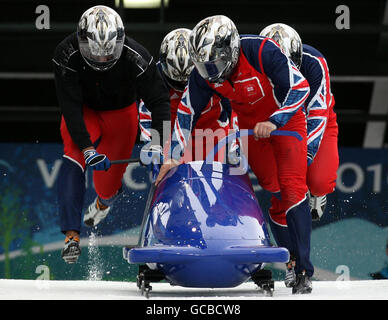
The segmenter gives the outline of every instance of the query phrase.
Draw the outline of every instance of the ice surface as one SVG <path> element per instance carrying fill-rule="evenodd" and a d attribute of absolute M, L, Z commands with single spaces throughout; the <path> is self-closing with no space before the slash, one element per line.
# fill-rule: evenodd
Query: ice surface
<path fill-rule="evenodd" d="M 178 300 L 182 299 L 189 300 L 215 300 L 219 299 L 226 300 L 250 300 L 254 299 L 292 300 L 388 300 L 388 280 L 363 280 L 361 281 L 313 281 L 313 293 L 306 295 L 291 295 L 291 288 L 286 288 L 283 282 L 275 282 L 275 289 L 273 297 L 267 297 L 258 291 L 256 285 L 252 282 L 247 282 L 235 288 L 221 289 L 202 289 L 171 286 L 167 283 L 153 283 L 149 300 L 159 300 L 168 299 Z M 4 280 L 0 281 L 0 300 L 62 300 L 70 298 L 76 300 L 131 300 L 146 299 L 140 292 L 135 283 L 131 282 L 97 281 L 66 281 L 44 280 Z"/>

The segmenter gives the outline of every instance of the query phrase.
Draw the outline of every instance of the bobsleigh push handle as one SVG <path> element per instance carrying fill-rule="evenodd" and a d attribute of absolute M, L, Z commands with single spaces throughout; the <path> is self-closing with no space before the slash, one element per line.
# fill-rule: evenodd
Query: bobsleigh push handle
<path fill-rule="evenodd" d="M 244 129 L 232 133 L 221 140 L 208 155 L 206 158 L 205 163 L 209 163 L 213 161 L 214 157 L 222 147 L 223 147 L 231 141 L 237 138 L 254 135 L 254 133 L 253 129 Z M 290 136 L 294 137 L 300 141 L 302 141 L 302 137 L 299 133 L 294 131 L 280 130 L 275 130 L 271 132 L 271 136 Z"/>
<path fill-rule="evenodd" d="M 302 141 L 303 138 L 302 137 L 299 133 L 294 131 L 280 130 L 275 130 L 271 132 L 272 137 L 273 136 L 291 136 L 296 138 L 300 141 Z M 252 129 L 252 133 L 253 135 L 253 131 Z M 249 131 L 251 131 L 250 129 Z"/>
<path fill-rule="evenodd" d="M 132 163 L 139 163 L 140 161 L 140 159 L 138 158 L 129 158 L 131 159 L 127 159 L 111 160 L 110 163 L 113 164 L 122 164 L 129 163 L 127 164 Z"/>

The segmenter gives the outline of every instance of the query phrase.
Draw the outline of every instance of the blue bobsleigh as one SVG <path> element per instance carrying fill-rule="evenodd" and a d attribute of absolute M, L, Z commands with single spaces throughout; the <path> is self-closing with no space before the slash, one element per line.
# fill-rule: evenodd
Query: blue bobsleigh
<path fill-rule="evenodd" d="M 249 178 L 245 161 L 241 161 L 239 166 L 209 161 L 207 157 L 206 161 L 197 161 L 183 164 L 171 170 L 153 192 L 146 207 L 138 245 L 125 247 L 123 251 L 124 258 L 131 264 L 139 264 L 138 287 L 148 295 L 151 288 L 150 283 L 165 279 L 172 284 L 187 287 L 218 288 L 235 287 L 250 279 L 271 295 L 274 287 L 270 270 L 263 269 L 265 263 L 288 262 L 289 254 L 287 249 L 271 245 L 264 217 Z M 229 140 L 237 137 L 232 135 Z"/>

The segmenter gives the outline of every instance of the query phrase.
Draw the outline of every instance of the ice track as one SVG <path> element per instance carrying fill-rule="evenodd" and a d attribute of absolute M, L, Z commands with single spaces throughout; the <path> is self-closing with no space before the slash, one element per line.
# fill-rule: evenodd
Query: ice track
<path fill-rule="evenodd" d="M 153 283 L 149 300 L 161 300 L 168 299 L 178 300 L 183 299 L 187 300 L 196 299 L 215 300 L 219 299 L 226 300 L 259 300 L 263 299 L 282 300 L 388 300 L 388 280 L 364 280 L 362 281 L 313 281 L 313 293 L 308 295 L 291 295 L 291 289 L 285 287 L 283 282 L 275 282 L 275 289 L 273 297 L 267 297 L 260 293 L 252 282 L 245 283 L 235 288 L 227 289 L 206 289 L 186 288 L 171 286 L 167 283 Z M 16 280 L 0 280 L 0 300 L 62 300 L 70 298 L 76 300 L 147 300 L 140 293 L 135 283 L 129 282 L 95 281 Z"/>

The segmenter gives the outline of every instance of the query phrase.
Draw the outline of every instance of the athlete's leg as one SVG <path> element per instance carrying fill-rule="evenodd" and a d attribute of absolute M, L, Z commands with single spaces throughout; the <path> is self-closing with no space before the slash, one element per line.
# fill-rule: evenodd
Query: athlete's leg
<path fill-rule="evenodd" d="M 109 159 L 113 160 L 130 158 L 135 143 L 138 128 L 137 109 L 135 104 L 123 109 L 111 111 L 98 112 L 102 134 L 96 150 L 100 153 L 105 154 Z M 127 164 L 114 164 L 106 171 L 94 171 L 93 174 L 95 190 L 102 202 L 107 201 L 117 195 L 122 185 L 122 178 L 126 170 Z"/>
<path fill-rule="evenodd" d="M 57 197 L 59 205 L 60 223 L 61 232 L 65 233 L 70 230 L 73 230 L 80 234 L 82 210 L 85 191 L 85 164 L 82 152 L 73 141 L 67 128 L 64 118 L 61 119 L 61 134 L 64 146 L 64 159 L 60 169 L 58 182 Z M 86 107 L 83 107 L 84 120 L 92 141 L 100 138 L 101 132 L 97 117 L 94 111 Z"/>
<path fill-rule="evenodd" d="M 295 270 L 297 274 L 305 270 L 307 274 L 310 278 L 315 270 L 310 260 L 311 217 L 307 197 L 306 173 L 307 169 L 307 157 L 306 134 L 305 127 L 293 123 L 293 120 L 284 130 L 291 130 L 296 131 L 303 136 L 303 140 L 299 141 L 293 137 L 285 137 L 279 136 L 271 138 L 278 170 L 278 176 L 281 193 L 280 208 L 280 213 L 285 212 L 290 239 L 295 251 L 296 265 Z M 298 118 L 293 119 L 296 122 Z M 275 214 L 274 210 L 271 215 Z"/>
<path fill-rule="evenodd" d="M 307 175 L 307 184 L 311 194 L 315 196 L 323 196 L 334 191 L 336 183 L 338 164 L 339 166 L 338 143 L 338 127 L 336 120 L 335 113 L 333 112 L 334 116 L 330 117 L 317 154 L 312 163 L 308 168 Z"/>
<path fill-rule="evenodd" d="M 60 219 L 60 226 L 61 232 L 65 233 L 70 230 L 75 231 L 79 234 L 81 229 L 81 218 L 84 200 L 85 188 L 85 174 L 83 168 L 78 164 L 72 160 L 66 157 L 64 157 L 58 176 L 58 181 L 57 198 L 59 207 Z"/>
<path fill-rule="evenodd" d="M 257 141 L 250 137 L 249 140 L 248 150 L 247 145 L 243 143 L 244 152 L 248 151 L 248 156 L 250 167 L 255 174 L 261 187 L 266 190 L 272 193 L 271 202 L 271 206 L 269 210 L 269 224 L 274 238 L 278 246 L 287 248 L 292 255 L 295 250 L 290 238 L 286 218 L 285 211 L 282 206 L 280 187 L 278 179 L 278 170 L 272 144 L 271 144 L 270 139 L 261 139 Z"/>

